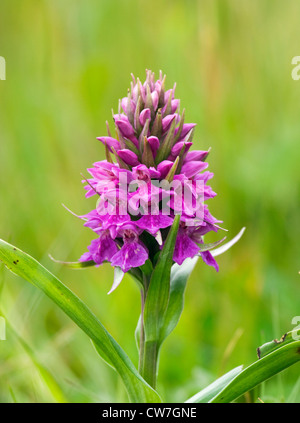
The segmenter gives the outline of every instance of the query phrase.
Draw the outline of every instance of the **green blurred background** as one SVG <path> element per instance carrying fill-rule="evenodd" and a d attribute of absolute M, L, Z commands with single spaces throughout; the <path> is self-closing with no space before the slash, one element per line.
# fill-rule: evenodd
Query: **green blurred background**
<path fill-rule="evenodd" d="M 84 252 L 93 234 L 62 207 L 61 202 L 80 215 L 94 207 L 94 199 L 85 200 L 80 174 L 95 161 L 104 159 L 104 149 L 95 138 L 106 133 L 105 120 L 112 121 L 111 108 L 117 109 L 118 99 L 126 95 L 131 72 L 144 81 L 146 68 L 166 73 L 169 88 L 177 81 L 177 94 L 186 110 L 187 121 L 197 122 L 195 149 L 213 148 L 208 162 L 215 176 L 211 184 L 218 196 L 209 203 L 212 214 L 223 220 L 231 238 L 245 225 L 247 230 L 239 243 L 219 258 L 220 273 L 199 262 L 188 283 L 184 310 L 180 323 L 162 348 L 158 388 L 167 401 L 182 401 L 232 367 L 256 360 L 256 347 L 292 329 L 291 319 L 299 314 L 299 193 L 300 83 L 291 78 L 292 58 L 300 54 L 299 2 L 295 0 L 284 3 L 278 0 L 184 0 L 153 1 L 133 0 L 26 0 L 0 0 L 0 55 L 5 57 L 7 65 L 7 81 L 0 81 L 0 184 L 1 189 L 0 236 L 31 254 L 53 272 L 89 305 L 136 364 L 138 358 L 133 334 L 140 311 L 139 291 L 129 276 L 112 295 L 106 296 L 112 282 L 112 269 L 109 265 L 82 271 L 65 269 L 49 260 L 48 253 L 59 259 L 74 261 Z M 50 402 L 64 399 L 70 402 L 125 401 L 126 397 L 122 384 L 114 372 L 101 361 L 84 334 L 40 292 L 0 267 L 0 309 L 21 339 L 7 326 L 7 341 L 0 341 L 0 402 Z M 259 397 L 264 401 L 300 402 L 299 364 L 264 385 Z M 47 367 L 57 383 L 46 383 L 39 366 Z"/>

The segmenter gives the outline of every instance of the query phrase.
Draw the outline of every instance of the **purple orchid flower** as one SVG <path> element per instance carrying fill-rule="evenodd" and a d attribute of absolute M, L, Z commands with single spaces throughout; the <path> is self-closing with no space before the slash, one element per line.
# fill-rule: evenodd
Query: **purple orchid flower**
<path fill-rule="evenodd" d="M 216 232 L 220 229 L 218 220 L 211 215 L 207 205 L 202 202 L 212 198 L 217 195 L 207 183 L 214 175 L 206 170 L 208 166 L 206 160 L 210 150 L 191 150 L 195 123 L 184 123 L 184 112 L 180 114 L 180 102 L 175 97 L 175 87 L 165 91 L 165 77 L 161 74 L 157 81 L 151 71 L 147 71 L 147 77 L 144 83 L 134 77 L 128 96 L 121 99 L 118 113 L 113 115 L 116 132 L 116 139 L 112 136 L 108 127 L 108 136 L 97 137 L 106 147 L 106 160 L 96 162 L 88 171 L 92 178 L 85 180 L 86 198 L 97 194 L 97 207 L 85 216 L 85 223 L 97 236 L 88 248 L 88 252 L 81 257 L 80 261 L 93 260 L 97 265 L 107 261 L 126 272 L 133 268 L 142 266 L 148 259 L 150 248 L 159 251 L 173 222 L 175 214 L 181 213 L 180 224 L 173 257 L 173 261 L 181 265 L 186 258 L 200 255 L 205 263 L 218 270 L 218 265 L 209 251 L 202 252 L 200 247 L 203 242 L 203 236 L 209 232 Z M 155 239 L 148 245 L 149 236 Z M 156 253 L 151 250 L 151 258 Z M 186 191 L 182 189 L 185 184 Z"/>

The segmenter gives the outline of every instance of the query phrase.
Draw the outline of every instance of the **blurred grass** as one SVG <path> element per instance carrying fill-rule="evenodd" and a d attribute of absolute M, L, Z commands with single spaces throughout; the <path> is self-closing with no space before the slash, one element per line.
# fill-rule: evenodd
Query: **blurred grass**
<path fill-rule="evenodd" d="M 219 260 L 220 274 L 199 262 L 188 284 L 184 314 L 177 329 L 167 341 L 161 353 L 159 387 L 168 401 L 181 401 L 194 393 L 221 373 L 237 365 L 254 361 L 256 346 L 291 329 L 291 317 L 299 315 L 299 148 L 300 126 L 299 119 L 300 83 L 291 79 L 291 58 L 299 54 L 299 2 L 292 0 L 285 6 L 278 0 L 242 2 L 238 0 L 181 0 L 158 1 L 116 0 L 88 1 L 28 0 L 24 2 L 2 0 L 0 8 L 0 53 L 7 61 L 7 81 L 0 81 L 0 184 L 1 189 L 0 236 L 28 252 L 53 271 L 92 308 L 112 334 L 136 362 L 137 358 L 133 332 L 139 315 L 139 292 L 128 276 L 115 293 L 107 297 L 113 273 L 109 266 L 81 271 L 64 270 L 49 260 L 48 254 L 63 260 L 77 260 L 93 236 L 82 223 L 63 209 L 62 202 L 77 213 L 87 212 L 93 205 L 93 199 L 85 201 L 80 174 L 95 161 L 104 159 L 104 151 L 95 137 L 105 133 L 105 120 L 111 121 L 111 108 L 117 109 L 118 99 L 126 94 L 131 72 L 143 79 L 147 68 L 166 73 L 169 86 L 177 81 L 177 94 L 186 110 L 187 120 L 197 123 L 195 148 L 204 149 L 211 146 L 210 169 L 216 174 L 211 184 L 218 195 L 210 204 L 211 212 L 222 221 L 232 237 L 245 225 L 247 230 L 242 240 Z M 1 270 L 0 305 L 12 325 L 35 353 L 36 359 L 52 373 L 68 401 L 124 401 L 124 391 L 116 375 L 101 362 L 84 335 L 41 294 L 23 281 Z M 55 401 L 30 358 L 8 328 L 6 341 L 0 341 L 0 402 L 20 402 Z M 300 402 L 299 366 L 295 366 L 279 377 L 265 384 L 260 395 L 261 400 Z M 224 358 L 225 351 L 238 330 L 241 335 L 231 347 L 231 353 Z"/>

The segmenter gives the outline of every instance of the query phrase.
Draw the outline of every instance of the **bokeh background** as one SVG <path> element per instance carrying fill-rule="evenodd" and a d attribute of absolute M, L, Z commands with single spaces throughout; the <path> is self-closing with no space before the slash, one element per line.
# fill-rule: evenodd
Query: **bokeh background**
<path fill-rule="evenodd" d="M 76 271 L 64 268 L 49 259 L 48 253 L 61 260 L 75 261 L 84 251 L 94 235 L 62 207 L 62 202 L 77 214 L 88 212 L 94 206 L 94 199 L 85 200 L 80 174 L 95 161 L 104 159 L 104 149 L 95 138 L 106 133 L 105 120 L 112 122 L 111 109 L 117 110 L 118 99 L 126 95 L 131 72 L 143 80 L 146 68 L 167 73 L 167 84 L 170 88 L 177 81 L 177 94 L 186 110 L 187 121 L 196 122 L 195 149 L 213 148 L 209 158 L 210 169 L 215 175 L 211 185 L 219 195 L 209 203 L 212 213 L 223 221 L 230 239 L 245 225 L 247 230 L 239 243 L 219 258 L 220 273 L 199 262 L 188 283 L 184 310 L 180 323 L 162 348 L 158 388 L 167 401 L 182 401 L 234 366 L 251 363 L 256 357 L 256 348 L 264 342 L 280 336 L 292 327 L 292 317 L 299 315 L 299 244 L 300 82 L 292 79 L 292 58 L 300 54 L 299 2 L 292 0 L 285 4 L 278 0 L 162 0 L 79 0 L 75 2 L 70 0 L 0 0 L 0 55 L 5 57 L 7 65 L 7 81 L 0 81 L 0 184 L 1 189 L 0 236 L 31 254 L 52 271 L 89 305 L 136 364 L 138 357 L 133 334 L 140 311 L 139 291 L 129 276 L 112 295 L 106 296 L 112 282 L 112 269 L 108 264 L 96 269 Z M 54 401 L 85 402 L 126 401 L 126 396 L 122 384 L 114 372 L 101 361 L 84 334 L 49 300 L 32 286 L 1 267 L 0 314 L 7 318 L 7 341 L 0 341 L 0 402 L 50 402 Z M 294 366 L 265 384 L 259 396 L 265 402 L 300 402 L 299 366 Z"/>

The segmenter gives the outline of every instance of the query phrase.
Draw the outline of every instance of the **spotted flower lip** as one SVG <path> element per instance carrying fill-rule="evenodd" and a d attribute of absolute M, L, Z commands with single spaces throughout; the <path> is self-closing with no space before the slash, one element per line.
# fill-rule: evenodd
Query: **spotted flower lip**
<path fill-rule="evenodd" d="M 112 266 L 117 266 L 121 268 L 123 272 L 127 272 L 133 267 L 138 267 L 143 265 L 148 258 L 148 251 L 144 244 L 139 240 L 139 230 L 132 225 L 133 227 L 129 228 L 127 224 L 127 228 L 121 229 L 123 241 L 123 244 L 119 251 L 111 257 L 111 262 Z"/>
<path fill-rule="evenodd" d="M 195 124 L 185 122 L 185 111 L 180 112 L 180 101 L 175 98 L 176 83 L 172 89 L 165 90 L 165 77 L 161 72 L 157 81 L 152 71 L 146 71 L 146 79 L 144 83 L 132 76 L 132 82 L 128 95 L 120 100 L 118 113 L 113 114 L 115 131 L 111 131 L 107 122 L 108 134 L 97 138 L 105 148 L 106 160 L 98 161 L 88 170 L 91 177 L 85 181 L 86 198 L 97 196 L 97 205 L 93 210 L 84 216 L 85 221 L 84 225 L 92 230 L 95 236 L 87 252 L 82 255 L 80 261 L 94 261 L 98 266 L 104 262 L 110 262 L 112 266 L 121 268 L 123 272 L 128 272 L 133 268 L 141 266 L 161 249 L 176 214 L 181 213 L 179 230 L 177 236 L 173 258 L 174 262 L 182 264 L 187 257 L 201 256 L 204 262 L 218 270 L 218 265 L 210 253 L 200 249 L 205 233 L 218 231 L 220 222 L 211 215 L 207 205 L 202 202 L 213 198 L 216 194 L 207 183 L 214 175 L 207 170 L 209 150 L 192 150 Z M 201 211 L 201 217 L 195 209 L 195 204 Z M 188 186 L 183 195 L 182 186 Z M 187 190 L 190 198 L 184 197 Z M 163 207 L 167 205 L 167 213 Z"/>

